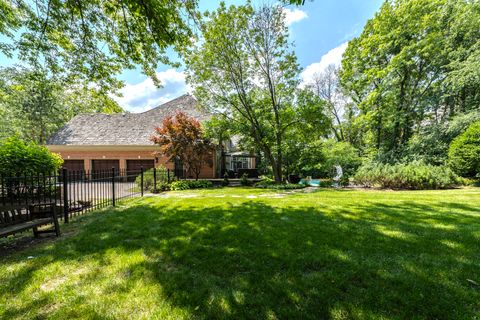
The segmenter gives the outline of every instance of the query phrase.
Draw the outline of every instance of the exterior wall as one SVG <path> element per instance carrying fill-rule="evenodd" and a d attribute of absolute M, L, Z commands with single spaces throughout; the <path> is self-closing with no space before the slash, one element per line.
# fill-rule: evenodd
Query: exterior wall
<path fill-rule="evenodd" d="M 168 158 L 164 156 L 153 156 L 157 149 L 153 146 L 73 146 L 47 145 L 50 151 L 57 153 L 64 159 L 77 160 L 83 160 L 85 170 L 91 170 L 92 160 L 112 159 L 119 160 L 120 169 L 122 170 L 126 169 L 126 161 L 132 159 L 156 159 L 155 166 L 157 167 L 162 165 L 173 172 L 174 168 L 174 163 L 168 160 Z M 212 167 L 207 165 L 202 168 L 199 178 L 203 178 L 208 179 L 215 178 L 215 160 Z"/>

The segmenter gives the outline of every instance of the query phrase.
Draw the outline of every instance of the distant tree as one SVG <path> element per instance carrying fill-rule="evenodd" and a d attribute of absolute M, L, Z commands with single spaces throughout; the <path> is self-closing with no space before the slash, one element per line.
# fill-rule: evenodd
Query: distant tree
<path fill-rule="evenodd" d="M 196 119 L 188 116 L 185 113 L 179 112 L 174 116 L 166 117 L 163 121 L 161 126 L 155 129 L 155 135 L 151 137 L 151 141 L 160 146 L 159 154 L 169 157 L 170 161 L 180 160 L 186 167 L 186 171 L 195 175 L 197 181 L 201 170 L 204 165 L 213 165 L 212 160 L 214 148 L 210 141 L 205 139 L 201 125 Z"/>
<path fill-rule="evenodd" d="M 342 141 L 346 139 L 343 131 L 342 115 L 345 110 L 345 106 L 348 102 L 348 98 L 343 93 L 339 83 L 339 74 L 340 68 L 333 64 L 330 64 L 326 69 L 318 73 L 315 73 L 311 83 L 307 85 L 319 98 L 327 102 L 327 107 L 332 118 L 332 130 L 337 140 Z"/>
<path fill-rule="evenodd" d="M 235 132 L 250 138 L 256 150 L 262 153 L 271 166 L 276 181 L 283 181 L 283 169 L 285 138 L 294 125 L 299 123 L 295 110 L 295 100 L 298 82 L 299 68 L 294 54 L 288 41 L 288 30 L 285 24 L 283 9 L 279 6 L 263 6 L 255 10 L 249 5 L 226 7 L 223 2 L 215 12 L 207 14 L 207 20 L 202 27 L 203 40 L 186 53 L 188 80 L 195 89 L 195 95 L 203 107 L 209 108 L 213 113 L 222 114 L 229 120 Z"/>
<path fill-rule="evenodd" d="M 470 126 L 466 131 L 453 140 L 449 150 L 449 164 L 457 174 L 466 177 L 476 177 L 480 178 L 480 121 L 477 121 Z"/>
<path fill-rule="evenodd" d="M 124 111 L 108 94 L 79 81 L 74 83 L 52 76 L 44 69 L 28 69 L 17 67 L 0 69 L 0 112 L 1 117 L 0 136 L 5 137 L 16 135 L 26 140 L 41 144 L 45 143 L 48 137 L 78 113 L 102 112 L 108 113 Z"/>

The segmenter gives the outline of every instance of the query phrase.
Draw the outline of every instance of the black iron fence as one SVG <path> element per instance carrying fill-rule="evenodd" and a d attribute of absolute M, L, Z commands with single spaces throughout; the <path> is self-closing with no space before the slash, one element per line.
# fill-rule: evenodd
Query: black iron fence
<path fill-rule="evenodd" d="M 95 171 L 69 171 L 65 169 L 58 173 L 44 173 L 19 175 L 12 177 L 0 176 L 0 213 L 15 206 L 19 208 L 48 203 L 54 203 L 57 211 L 66 224 L 71 217 L 92 210 L 109 206 L 115 206 L 118 200 L 144 195 L 144 170 L 133 171 L 119 170 L 112 168 L 111 170 Z"/>

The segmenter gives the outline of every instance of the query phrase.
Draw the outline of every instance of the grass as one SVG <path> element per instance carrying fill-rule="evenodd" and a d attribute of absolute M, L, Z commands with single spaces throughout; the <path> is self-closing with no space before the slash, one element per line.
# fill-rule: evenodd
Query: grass
<path fill-rule="evenodd" d="M 0 259 L 0 318 L 107 319 L 122 318 L 143 319 L 214 319 L 218 318 L 295 319 L 479 319 L 480 310 L 480 190 L 475 188 L 443 191 L 421 191 L 409 192 L 326 190 L 310 193 L 291 193 L 243 188 L 174 192 L 125 202 L 116 208 L 92 213 L 62 227 L 65 234 L 60 239 L 38 244 Z"/>

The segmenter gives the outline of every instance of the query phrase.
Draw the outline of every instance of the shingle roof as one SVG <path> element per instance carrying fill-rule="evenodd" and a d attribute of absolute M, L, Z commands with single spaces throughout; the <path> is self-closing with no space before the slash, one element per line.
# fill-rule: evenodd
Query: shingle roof
<path fill-rule="evenodd" d="M 154 145 L 149 139 L 154 132 L 154 128 L 160 125 L 163 119 L 168 116 L 175 115 L 179 110 L 200 121 L 207 120 L 211 115 L 198 109 L 196 99 L 190 95 L 186 94 L 148 111 L 142 113 L 110 114 L 79 114 L 72 119 L 62 128 L 47 141 L 47 145 Z"/>

